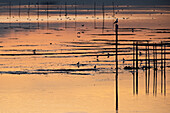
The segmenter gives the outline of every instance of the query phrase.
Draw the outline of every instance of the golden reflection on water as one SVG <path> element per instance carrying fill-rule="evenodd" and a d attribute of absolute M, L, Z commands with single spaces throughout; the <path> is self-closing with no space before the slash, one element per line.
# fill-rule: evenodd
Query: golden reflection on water
<path fill-rule="evenodd" d="M 102 32 L 103 18 L 101 12 L 97 14 L 95 18 L 93 14 L 77 15 L 76 20 L 74 14 L 67 15 L 68 18 L 58 16 L 53 14 L 48 18 L 42 14 L 38 20 L 36 15 L 30 15 L 29 20 L 27 20 L 27 16 L 25 13 L 20 19 L 13 12 L 14 18 L 9 19 L 7 15 L 1 15 L 0 18 L 1 23 L 0 52 L 0 106 L 0 112 L 5 113 L 72 113 L 107 113 L 116 112 L 115 71 L 115 37 L 112 24 L 115 19 L 119 17 L 119 43 L 124 44 L 126 43 L 133 44 L 133 40 L 147 40 L 152 41 L 149 43 L 159 43 L 162 41 L 169 41 L 169 14 L 166 10 L 163 15 L 159 13 L 153 14 L 144 14 L 147 12 L 152 12 L 152 10 L 128 10 L 128 11 L 141 12 L 143 14 L 128 14 L 127 10 L 117 11 L 119 13 L 112 17 L 111 10 L 107 10 L 105 13 L 107 14 L 104 21 L 104 33 Z M 169 73 L 169 67 L 166 68 L 166 78 L 165 80 L 166 90 L 161 93 L 161 71 L 159 67 L 157 74 L 157 81 L 156 96 L 153 92 L 153 81 L 154 73 L 152 68 L 150 71 L 149 92 L 146 93 L 145 75 L 145 71 L 139 68 L 139 82 L 138 93 L 136 96 L 133 90 L 133 76 L 132 71 L 124 70 L 124 66 L 132 66 L 132 55 L 119 55 L 118 96 L 119 94 L 118 109 L 118 113 L 130 112 L 169 113 L 169 88 L 170 84 Z M 128 45 L 119 45 L 120 53 L 132 54 L 132 46 Z M 145 51 L 143 51 L 144 47 L 139 47 L 142 53 L 139 57 L 139 59 L 145 59 Z M 166 65 L 169 66 L 169 54 L 166 54 Z M 145 66 L 145 61 L 139 61 L 139 67 Z M 161 58 L 161 54 L 158 54 L 157 58 Z M 68 71 L 68 69 L 76 70 L 78 71 Z M 96 19 L 96 26 L 94 26 L 95 19 Z M 169 52 L 169 47 L 167 47 L 167 52 Z M 94 70 L 94 65 L 98 70 Z M 160 67 L 160 64 L 158 60 L 158 66 Z M 149 53 L 153 53 L 151 49 Z M 120 12 L 126 12 L 125 14 Z M 67 27 L 65 26 L 67 22 Z M 79 66 L 77 65 L 79 61 Z"/>

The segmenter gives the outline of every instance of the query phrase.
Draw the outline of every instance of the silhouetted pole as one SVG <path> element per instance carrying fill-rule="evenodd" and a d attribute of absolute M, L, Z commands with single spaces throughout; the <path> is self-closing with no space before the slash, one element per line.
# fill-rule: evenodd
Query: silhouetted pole
<path fill-rule="evenodd" d="M 104 28 L 105 24 L 104 26 L 105 22 L 104 20 L 105 18 L 104 6 L 104 2 L 102 6 L 103 18 L 103 22 L 102 29 L 102 33 L 104 33 Z"/>
<path fill-rule="evenodd" d="M 49 14 L 48 9 L 49 11 L 49 5 L 47 1 L 47 10 L 46 8 L 47 12 L 46 10 L 47 15 L 46 13 L 47 17 L 47 31 L 49 28 L 49 24 L 48 20 L 49 18 Z"/>
<path fill-rule="evenodd" d="M 65 1 L 65 28 L 67 28 L 67 13 L 68 15 L 67 10 L 67 3 Z"/>
<path fill-rule="evenodd" d="M 156 60 L 155 67 L 156 65 L 156 70 L 154 71 L 156 71 L 155 84 L 156 85 L 155 88 L 155 94 L 157 94 L 157 44 L 155 42 L 155 49 L 156 55 L 155 53 L 156 57 L 155 55 L 156 59 L 155 62 Z"/>
<path fill-rule="evenodd" d="M 11 27 L 11 21 L 12 11 L 12 7 L 11 9 L 12 5 L 11 7 L 11 1 L 9 1 L 9 27 Z"/>
<path fill-rule="evenodd" d="M 166 45 L 164 43 L 164 94 L 166 97 Z"/>
<path fill-rule="evenodd" d="M 20 11 L 20 8 L 21 4 L 19 0 L 19 2 L 18 13 L 19 19 L 21 15 Z"/>
<path fill-rule="evenodd" d="M 30 28 L 30 0 L 28 3 L 28 8 L 27 11 L 28 9 L 27 13 L 28 17 L 27 19 L 29 24 L 29 30 Z"/>
<path fill-rule="evenodd" d="M 19 28 L 20 26 L 20 19 L 21 13 L 20 11 L 21 7 L 20 9 L 21 5 L 21 2 L 19 1 L 18 13 L 19 21 Z"/>
<path fill-rule="evenodd" d="M 76 23 L 77 13 L 77 3 L 75 1 L 75 29 L 76 31 L 77 21 Z"/>
<path fill-rule="evenodd" d="M 116 16 L 115 15 L 114 3 L 113 1 L 112 3 L 113 13 L 112 17 Z M 113 21 L 114 23 L 114 20 Z"/>
<path fill-rule="evenodd" d="M 133 94 L 135 94 L 135 42 L 133 42 Z"/>
<path fill-rule="evenodd" d="M 27 10 L 28 19 L 29 21 L 30 15 L 30 0 L 28 3 L 28 12 Z"/>
<path fill-rule="evenodd" d="M 149 53 L 150 49 L 149 47 L 150 45 L 148 41 L 148 91 L 147 91 L 149 95 L 149 90 L 150 78 L 150 51 Z"/>
<path fill-rule="evenodd" d="M 39 0 L 37 2 L 37 18 L 38 30 L 39 28 L 39 11 L 40 7 L 39 4 Z"/>
<path fill-rule="evenodd" d="M 115 28 L 116 36 L 116 110 L 118 110 L 118 25 L 116 24 L 115 26 L 116 30 Z"/>
<path fill-rule="evenodd" d="M 96 2 L 94 2 L 94 30 L 96 27 Z"/>
<path fill-rule="evenodd" d="M 146 53 L 145 58 L 145 79 L 146 77 L 145 81 L 146 89 L 146 94 L 148 90 L 147 85 L 147 80 L 148 82 L 147 77 L 147 44 L 146 46 L 146 51 L 145 55 Z"/>
<path fill-rule="evenodd" d="M 136 42 L 136 94 L 138 94 L 138 42 Z"/>
<path fill-rule="evenodd" d="M 59 16 L 60 18 L 61 16 L 62 5 L 60 5 L 60 9 Z"/>
<path fill-rule="evenodd" d="M 161 40 L 161 95 L 163 91 L 163 44 Z"/>
<path fill-rule="evenodd" d="M 153 69 L 154 73 L 153 82 L 153 95 L 155 92 L 155 45 L 153 43 L 153 62 L 154 68 Z"/>

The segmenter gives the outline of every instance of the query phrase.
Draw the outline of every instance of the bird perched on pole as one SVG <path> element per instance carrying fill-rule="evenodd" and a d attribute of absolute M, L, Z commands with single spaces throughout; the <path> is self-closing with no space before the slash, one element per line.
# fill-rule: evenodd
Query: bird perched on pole
<path fill-rule="evenodd" d="M 118 17 L 115 22 L 113 24 L 119 23 L 118 22 Z"/>

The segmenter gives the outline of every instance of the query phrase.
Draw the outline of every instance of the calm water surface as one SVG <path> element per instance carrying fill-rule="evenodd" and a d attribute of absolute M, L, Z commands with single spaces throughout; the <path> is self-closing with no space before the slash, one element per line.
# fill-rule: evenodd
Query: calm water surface
<path fill-rule="evenodd" d="M 96 6 L 96 15 L 94 15 L 94 6 L 76 6 L 77 10 L 77 15 L 75 15 L 75 5 L 69 5 L 67 13 L 63 7 L 55 8 L 57 7 L 49 4 L 47 12 L 45 4 L 41 6 L 38 12 L 38 6 L 30 5 L 30 11 L 28 14 L 28 8 L 22 5 L 20 7 L 21 9 L 19 17 L 19 6 L 12 5 L 12 12 L 5 6 L 1 6 L 0 25 L 0 109 L 0 113 L 112 113 L 117 112 L 122 113 L 134 113 L 138 112 L 145 113 L 169 113 L 170 99 L 169 93 L 170 81 L 169 74 L 170 76 L 170 56 L 169 54 L 170 24 L 169 20 L 170 16 L 170 6 L 115 6 L 115 11 L 113 16 L 112 6 L 105 6 L 104 17 L 103 21 L 102 6 Z M 153 61 L 151 61 L 151 65 L 149 81 L 149 88 L 146 80 L 145 69 L 141 68 L 145 66 L 145 45 L 147 40 L 151 44 L 155 43 L 160 44 L 162 40 L 166 45 L 166 68 L 165 70 L 166 76 L 163 76 L 163 84 L 161 81 L 161 60 L 157 60 L 157 77 L 155 78 L 153 67 Z M 133 74 L 134 70 L 125 70 L 124 67 L 128 66 L 132 66 L 133 52 L 133 43 L 135 43 L 138 39 L 139 47 L 139 57 L 138 94 L 136 94 L 136 90 L 133 84 Z M 118 17 L 119 33 L 118 40 L 119 45 L 118 56 L 119 69 L 118 78 L 118 110 L 116 111 L 116 94 L 115 43 L 115 33 L 113 23 Z M 157 59 L 161 59 L 161 46 L 157 46 Z M 153 59 L 153 47 L 150 45 L 150 59 Z"/>

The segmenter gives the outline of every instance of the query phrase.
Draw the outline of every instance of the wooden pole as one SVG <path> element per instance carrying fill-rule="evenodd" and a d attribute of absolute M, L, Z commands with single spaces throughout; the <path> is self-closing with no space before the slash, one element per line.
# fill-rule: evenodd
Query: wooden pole
<path fill-rule="evenodd" d="M 138 94 L 138 42 L 136 42 L 136 94 Z"/>
<path fill-rule="evenodd" d="M 65 2 L 65 30 L 67 27 L 67 2 Z"/>
<path fill-rule="evenodd" d="M 77 13 L 77 3 L 75 1 L 75 29 L 76 31 L 77 21 L 76 23 Z"/>
<path fill-rule="evenodd" d="M 105 15 L 104 6 L 104 2 L 102 6 L 103 18 L 103 22 L 102 29 L 102 33 L 104 33 L 105 20 Z"/>
<path fill-rule="evenodd" d="M 153 43 L 153 62 L 154 70 L 153 68 L 154 73 L 153 82 L 153 95 L 155 92 L 155 45 Z"/>
<path fill-rule="evenodd" d="M 115 25 L 116 31 L 115 29 L 116 35 L 116 112 L 118 109 L 118 25 L 117 24 Z"/>
<path fill-rule="evenodd" d="M 148 90 L 147 85 L 148 87 L 147 82 L 148 81 L 147 78 L 148 78 L 147 75 L 147 44 L 146 46 L 146 51 L 145 55 L 146 53 L 145 58 L 145 80 L 146 90 L 146 94 Z"/>
<path fill-rule="evenodd" d="M 161 40 L 161 95 L 163 92 L 163 44 Z"/>
<path fill-rule="evenodd" d="M 164 96 L 166 96 L 166 45 L 164 43 Z"/>
<path fill-rule="evenodd" d="M 155 96 L 157 93 L 157 44 L 155 42 L 155 49 L 156 55 L 155 53 L 156 57 L 155 55 L 156 60 L 154 61 L 156 62 L 155 65 L 156 69 L 155 72 L 156 70 L 155 81 Z"/>
<path fill-rule="evenodd" d="M 94 2 L 94 30 L 96 27 L 96 2 Z"/>
<path fill-rule="evenodd" d="M 135 42 L 133 42 L 133 94 L 135 94 Z"/>
<path fill-rule="evenodd" d="M 150 50 L 149 46 L 150 46 L 148 41 L 148 91 L 147 91 L 149 95 L 149 90 L 150 78 L 150 53 L 149 50 L 150 52 L 149 48 Z"/>

